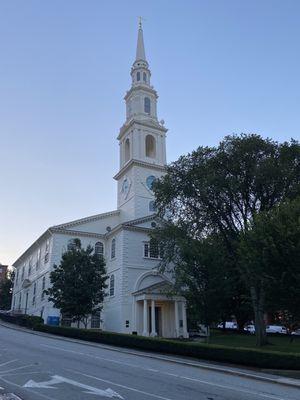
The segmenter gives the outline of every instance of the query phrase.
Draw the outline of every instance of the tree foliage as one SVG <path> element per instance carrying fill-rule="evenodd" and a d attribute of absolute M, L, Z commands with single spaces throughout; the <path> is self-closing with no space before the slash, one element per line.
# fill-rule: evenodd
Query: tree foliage
<path fill-rule="evenodd" d="M 222 238 L 234 274 L 241 274 L 241 278 L 251 294 L 253 309 L 259 325 L 260 336 L 259 344 L 265 343 L 265 332 L 263 324 L 263 314 L 265 310 L 265 293 L 263 288 L 259 286 L 251 286 L 240 268 L 238 256 L 238 251 L 241 235 L 252 229 L 252 223 L 257 214 L 271 210 L 284 200 L 296 198 L 300 193 L 300 145 L 295 141 L 287 142 L 280 144 L 269 139 L 264 139 L 258 135 L 243 135 L 237 136 L 228 136 L 216 147 L 201 147 L 168 166 L 166 175 L 154 184 L 156 199 L 159 215 L 187 235 L 187 240 L 191 241 L 195 240 L 200 241 L 216 235 Z M 209 262 L 211 269 L 215 262 Z M 165 232 L 167 243 L 168 228 Z"/>
<path fill-rule="evenodd" d="M 10 310 L 11 306 L 12 298 L 13 285 L 14 277 L 14 272 L 7 273 L 7 276 L 2 281 L 0 284 L 0 309 L 5 310 Z"/>
<path fill-rule="evenodd" d="M 251 223 L 251 229 L 244 233 L 241 239 L 239 250 L 240 266 L 245 277 L 251 286 L 259 287 L 263 287 L 267 295 L 266 306 L 269 311 L 280 312 L 283 318 L 287 319 L 284 323 L 292 325 L 300 325 L 300 207 L 300 196 L 294 200 L 284 202 L 270 211 L 258 214 Z"/>
<path fill-rule="evenodd" d="M 107 279 L 104 259 L 94 254 L 93 248 L 89 245 L 85 250 L 81 246 L 80 240 L 77 241 L 72 248 L 63 254 L 61 262 L 59 266 L 55 265 L 53 270 L 50 274 L 51 287 L 45 292 L 49 296 L 49 300 L 53 302 L 55 307 L 59 309 L 63 315 L 71 317 L 74 322 L 82 321 L 86 327 L 88 315 L 101 311 L 103 301 L 105 296 L 106 282 Z"/>

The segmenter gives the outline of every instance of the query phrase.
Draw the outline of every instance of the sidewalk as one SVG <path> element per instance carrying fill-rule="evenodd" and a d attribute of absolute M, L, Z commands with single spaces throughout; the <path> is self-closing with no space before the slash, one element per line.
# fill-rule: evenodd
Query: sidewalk
<path fill-rule="evenodd" d="M 32 330 L 26 328 L 0 321 L 0 327 L 2 326 L 9 329 L 20 331 L 30 334 L 47 337 L 53 339 L 76 343 L 87 346 L 114 351 L 141 357 L 145 357 L 189 366 L 213 371 L 246 378 L 256 380 L 300 388 L 300 379 L 290 378 L 290 374 L 295 374 L 296 371 L 274 370 L 270 371 L 255 369 L 254 368 L 236 367 L 229 365 L 205 361 L 201 362 L 185 357 L 171 356 L 163 354 L 159 355 L 156 353 L 147 352 L 109 345 L 102 344 L 70 338 Z"/>

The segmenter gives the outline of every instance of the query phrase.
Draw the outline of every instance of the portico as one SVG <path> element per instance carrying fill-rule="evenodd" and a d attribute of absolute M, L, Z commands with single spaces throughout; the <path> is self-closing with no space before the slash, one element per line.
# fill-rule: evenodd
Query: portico
<path fill-rule="evenodd" d="M 140 290 L 134 293 L 133 294 L 133 323 L 134 331 L 143 336 L 157 336 L 175 338 L 181 337 L 186 338 L 188 337 L 186 316 L 186 301 L 184 297 L 180 296 L 171 296 L 167 294 L 170 292 L 170 284 L 166 282 L 162 282 Z"/>

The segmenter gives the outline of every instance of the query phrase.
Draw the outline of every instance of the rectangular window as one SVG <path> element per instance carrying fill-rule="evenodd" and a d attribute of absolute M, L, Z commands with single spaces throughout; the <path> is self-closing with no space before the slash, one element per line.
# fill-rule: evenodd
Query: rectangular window
<path fill-rule="evenodd" d="M 36 296 L 36 283 L 34 283 L 33 291 L 32 304 L 33 306 L 35 304 Z"/>
<path fill-rule="evenodd" d="M 150 242 L 144 243 L 144 257 L 147 258 L 159 259 L 160 257 L 160 251 L 158 242 L 154 240 L 150 240 Z"/>
<path fill-rule="evenodd" d="M 50 243 L 49 238 L 46 242 L 45 254 L 44 259 L 44 263 L 47 263 L 49 259 L 49 253 Z"/>
<path fill-rule="evenodd" d="M 94 329 L 99 329 L 100 327 L 101 320 L 100 317 L 100 312 L 96 312 L 98 313 L 92 315 L 91 320 L 91 328 Z"/>
<path fill-rule="evenodd" d="M 38 269 L 40 265 L 41 251 L 39 248 L 37 252 L 36 265 L 36 269 Z"/>
<path fill-rule="evenodd" d="M 144 257 L 148 258 L 149 256 L 149 243 L 144 243 Z"/>

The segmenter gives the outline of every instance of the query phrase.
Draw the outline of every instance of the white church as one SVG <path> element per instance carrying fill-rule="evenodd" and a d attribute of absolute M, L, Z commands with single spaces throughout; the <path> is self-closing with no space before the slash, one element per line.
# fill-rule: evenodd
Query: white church
<path fill-rule="evenodd" d="M 126 108 L 126 120 L 119 132 L 120 170 L 114 177 L 118 184 L 117 209 L 104 213 L 83 218 L 49 228 L 21 255 L 13 265 L 15 269 L 15 280 L 13 292 L 12 312 L 42 316 L 46 323 L 59 317 L 62 324 L 68 323 L 43 292 L 50 284 L 49 274 L 53 269 L 54 264 L 58 265 L 64 252 L 74 244 L 74 239 L 80 239 L 83 247 L 93 246 L 96 253 L 104 255 L 108 277 L 108 288 L 101 315 L 91 316 L 88 327 L 123 333 L 136 333 L 143 336 L 178 337 L 188 337 L 186 317 L 186 301 L 183 296 L 169 296 L 172 281 L 158 272 L 159 256 L 159 249 L 150 242 L 149 233 L 158 223 L 155 211 L 154 195 L 151 189 L 153 181 L 164 174 L 166 162 L 166 131 L 163 121 L 159 122 L 157 116 L 157 93 L 150 82 L 151 74 L 145 54 L 142 25 L 139 24 L 136 58 L 131 69 L 131 87 L 125 96 Z"/>

